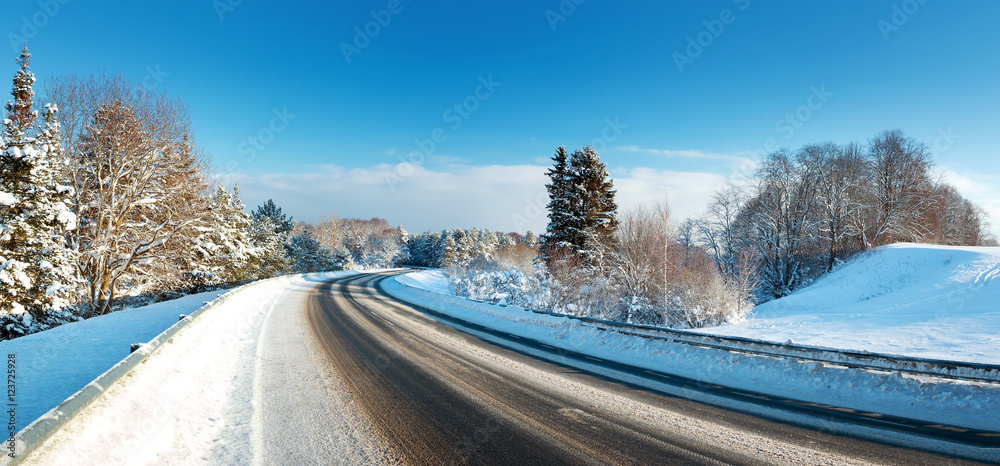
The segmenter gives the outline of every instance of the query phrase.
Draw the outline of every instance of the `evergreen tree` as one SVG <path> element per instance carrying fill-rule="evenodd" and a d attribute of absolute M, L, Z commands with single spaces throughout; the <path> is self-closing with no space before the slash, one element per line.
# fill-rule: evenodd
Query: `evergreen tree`
<path fill-rule="evenodd" d="M 538 239 L 536 235 L 533 231 L 530 230 L 526 232 L 526 234 L 523 241 L 530 247 L 534 247 L 535 245 L 538 241 Z"/>
<path fill-rule="evenodd" d="M 275 233 L 282 234 L 290 232 L 294 227 L 294 223 L 292 218 L 287 216 L 283 213 L 281 208 L 276 205 L 273 200 L 269 199 L 255 210 L 252 215 L 254 219 L 259 219 L 263 217 L 269 218 L 275 226 Z"/>
<path fill-rule="evenodd" d="M 211 209 L 205 220 L 205 225 L 197 230 L 201 233 L 193 238 L 195 257 L 190 258 L 191 263 L 188 268 L 190 281 L 195 285 L 209 285 L 248 280 L 256 277 L 260 265 L 259 254 L 253 243 L 251 227 L 252 221 L 249 215 L 244 212 L 244 206 L 240 200 L 238 186 L 231 194 L 220 186 L 211 200 Z"/>
<path fill-rule="evenodd" d="M 257 255 L 257 265 L 256 278 L 270 278 L 290 272 L 292 265 L 291 260 L 287 255 L 287 251 L 284 244 L 284 234 L 275 233 L 276 228 L 270 217 L 262 216 L 258 218 L 252 218 L 249 226 L 250 238 Z"/>
<path fill-rule="evenodd" d="M 20 67 L 13 81 L 13 101 L 6 104 L 7 116 L 4 122 L 4 136 L 0 142 L 0 284 L 0 325 L 0 337 L 7 338 L 28 333 L 38 323 L 43 328 L 56 319 L 70 317 L 60 310 L 69 304 L 68 297 L 76 281 L 75 269 L 76 253 L 66 245 L 66 232 L 76 228 L 76 217 L 67 206 L 72 189 L 57 184 L 58 167 L 63 157 L 56 106 L 47 104 L 42 128 L 36 126 L 37 111 L 33 109 L 33 85 L 35 78 L 29 69 L 30 55 L 25 46 L 18 61 Z"/>
<path fill-rule="evenodd" d="M 398 266 L 404 264 L 409 263 L 411 259 L 410 254 L 410 243 L 413 239 L 409 233 L 400 224 L 396 230 L 396 235 L 398 247 L 393 266 Z"/>
<path fill-rule="evenodd" d="M 507 235 L 503 235 L 498 239 L 497 250 L 511 250 L 516 247 L 516 242 L 513 237 Z"/>
<path fill-rule="evenodd" d="M 550 200 L 547 206 L 549 222 L 546 231 L 541 238 L 540 257 L 550 266 L 557 250 L 569 248 L 571 244 L 569 240 L 571 217 L 572 176 L 569 165 L 569 159 L 564 146 L 560 146 L 552 158 L 554 165 L 546 174 L 552 180 L 546 186 Z"/>
<path fill-rule="evenodd" d="M 549 193 L 549 221 L 546 232 L 541 239 L 540 257 L 550 266 L 556 257 L 569 256 L 579 257 L 592 266 L 602 265 L 604 254 L 614 241 L 614 234 L 618 225 L 616 217 L 617 205 L 614 199 L 615 192 L 605 164 L 601 162 L 597 152 L 590 147 L 575 151 L 568 159 L 564 147 L 560 147 L 553 158 L 554 166 L 547 173 L 551 180 L 546 186 Z"/>
<path fill-rule="evenodd" d="M 603 261 L 604 253 L 614 244 L 616 231 L 618 226 L 617 216 L 617 206 L 612 182 L 604 164 L 595 150 L 589 146 L 580 151 L 575 151 L 571 158 L 570 164 L 573 177 L 572 206 L 571 240 L 577 253 L 590 265 L 600 265 Z"/>
<path fill-rule="evenodd" d="M 288 256 L 293 260 L 293 271 L 296 273 L 307 273 L 329 271 L 338 269 L 339 265 L 336 262 L 332 252 L 328 249 L 322 246 L 320 242 L 315 238 L 309 230 L 304 230 L 303 232 L 291 238 L 287 246 L 288 252 Z"/>
<path fill-rule="evenodd" d="M 450 234 L 447 234 L 443 236 L 440 248 L 440 255 L 437 266 L 441 268 L 445 268 L 451 266 L 460 264 L 459 247 L 454 237 Z"/>

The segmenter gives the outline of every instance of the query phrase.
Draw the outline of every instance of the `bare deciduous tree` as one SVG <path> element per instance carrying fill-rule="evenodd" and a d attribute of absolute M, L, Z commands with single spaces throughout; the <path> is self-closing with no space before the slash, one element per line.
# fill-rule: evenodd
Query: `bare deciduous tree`
<path fill-rule="evenodd" d="M 75 192 L 75 203 L 81 224 L 71 239 L 80 252 L 79 271 L 86 281 L 86 297 L 92 314 L 103 314 L 109 310 L 112 300 L 126 289 L 149 285 L 149 279 L 163 280 L 164 276 L 156 263 L 169 255 L 171 246 L 183 244 L 174 240 L 187 229 L 195 228 L 207 209 L 205 166 L 189 139 L 190 129 L 188 110 L 182 102 L 168 99 L 165 94 L 150 93 L 131 85 L 120 77 L 94 76 L 87 79 L 71 76 L 49 82 L 49 96 L 66 109 L 66 141 L 70 157 L 64 176 Z"/>
<path fill-rule="evenodd" d="M 930 177 L 931 158 L 926 145 L 906 136 L 900 130 L 887 130 L 869 140 L 867 156 L 873 182 L 870 202 L 866 205 L 868 213 L 860 217 L 866 222 L 859 226 L 865 248 L 897 241 L 922 241 L 930 232 L 925 221 L 927 215 L 939 202 L 939 194 Z"/>

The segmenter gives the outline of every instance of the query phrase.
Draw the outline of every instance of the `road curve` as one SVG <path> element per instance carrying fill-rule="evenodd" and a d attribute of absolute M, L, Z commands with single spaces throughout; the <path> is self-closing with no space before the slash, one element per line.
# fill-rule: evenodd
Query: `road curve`
<path fill-rule="evenodd" d="M 380 293 L 376 283 L 400 272 L 386 272 L 331 280 L 317 287 L 307 302 L 307 318 L 333 367 L 368 416 L 377 432 L 410 464 L 932 464 L 964 464 L 959 460 L 922 451 L 904 449 L 789 425 L 656 392 L 552 362 L 560 358 L 542 359 L 496 345 L 438 322 L 419 309 Z"/>

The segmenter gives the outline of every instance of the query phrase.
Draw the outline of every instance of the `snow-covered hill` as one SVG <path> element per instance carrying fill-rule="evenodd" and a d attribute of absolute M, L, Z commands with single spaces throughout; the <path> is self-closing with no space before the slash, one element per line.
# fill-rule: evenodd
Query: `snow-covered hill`
<path fill-rule="evenodd" d="M 894 244 L 862 255 L 792 295 L 758 306 L 753 317 L 740 323 L 699 329 L 705 333 L 739 336 L 783 342 L 793 339 L 795 343 L 924 357 L 1000 364 L 1000 279 L 1000 248 L 959 247 L 913 244 Z"/>

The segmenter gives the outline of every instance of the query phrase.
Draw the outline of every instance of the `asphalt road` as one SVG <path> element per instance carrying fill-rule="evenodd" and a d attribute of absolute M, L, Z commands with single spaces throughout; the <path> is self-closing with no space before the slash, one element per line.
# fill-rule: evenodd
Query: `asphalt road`
<path fill-rule="evenodd" d="M 318 286 L 307 301 L 307 317 L 330 362 L 381 437 L 409 464 L 930 464 L 964 464 L 960 460 L 923 451 L 907 449 L 778 422 L 681 398 L 565 365 L 566 354 L 553 348 L 551 357 L 537 357 L 513 350 L 517 345 L 494 344 L 439 322 L 434 312 L 397 301 L 381 292 L 376 285 L 394 272 L 335 279 Z"/>

